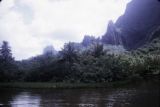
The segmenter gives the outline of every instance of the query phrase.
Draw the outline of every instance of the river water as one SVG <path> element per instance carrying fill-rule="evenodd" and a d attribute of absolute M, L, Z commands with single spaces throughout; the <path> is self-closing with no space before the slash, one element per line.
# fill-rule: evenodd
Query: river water
<path fill-rule="evenodd" d="M 160 92 L 159 87 L 158 85 L 150 84 L 149 85 L 145 83 L 137 86 L 133 86 L 120 88 L 109 88 L 89 89 L 14 89 L 0 88 L 0 107 L 160 107 Z"/>

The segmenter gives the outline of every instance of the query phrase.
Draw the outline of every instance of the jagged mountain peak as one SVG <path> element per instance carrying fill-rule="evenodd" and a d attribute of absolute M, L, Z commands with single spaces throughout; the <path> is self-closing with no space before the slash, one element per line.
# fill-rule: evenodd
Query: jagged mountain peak
<path fill-rule="evenodd" d="M 114 21 L 110 21 L 109 20 L 108 27 L 106 34 L 105 33 L 103 37 L 102 35 L 102 42 L 107 44 L 118 45 L 123 45 L 121 34 L 121 30 L 115 26 L 116 25 L 112 22 Z"/>
<path fill-rule="evenodd" d="M 146 43 L 149 39 L 153 39 L 154 38 L 150 37 L 152 32 L 160 26 L 160 2 L 157 1 L 159 0 L 132 0 L 127 6 L 125 13 L 125 14 L 120 17 L 119 18 L 115 24 L 112 24 L 114 23 L 110 21 L 108 25 L 107 33 L 102 36 L 102 40 L 104 44 L 122 45 L 127 49 L 135 49 L 141 46 Z"/>

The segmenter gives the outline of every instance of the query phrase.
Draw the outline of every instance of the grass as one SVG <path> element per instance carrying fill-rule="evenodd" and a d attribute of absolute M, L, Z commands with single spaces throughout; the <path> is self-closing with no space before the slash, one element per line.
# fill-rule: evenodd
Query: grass
<path fill-rule="evenodd" d="M 76 88 L 80 89 L 78 88 L 115 88 L 129 86 L 138 85 L 143 81 L 143 82 L 152 81 L 157 84 L 159 84 L 159 76 L 155 76 L 153 77 L 146 79 L 148 80 L 139 80 L 141 79 L 134 80 L 136 79 L 132 80 L 118 81 L 114 82 L 98 83 L 67 83 L 63 82 L 59 83 L 43 82 L 16 82 L 4 83 L 0 83 L 0 88 L 21 88 L 38 89 L 42 89 L 40 88 L 48 89 L 52 89 L 63 88 L 61 89 L 66 88 L 64 89 L 68 88 L 72 88 L 72 89 Z"/>
<path fill-rule="evenodd" d="M 119 82 L 105 83 L 57 83 L 41 82 L 15 82 L 11 83 L 13 82 L 9 83 L 0 83 L 0 88 L 33 88 L 38 89 L 43 88 L 50 89 L 65 88 L 73 88 L 71 89 L 76 88 L 100 88 L 115 87 L 123 86 L 129 83 L 127 82 L 129 81 L 123 81 Z"/>
<path fill-rule="evenodd" d="M 53 83 L 41 82 L 43 83 L 39 82 L 17 82 L 13 83 L 0 83 L 0 87 L 9 88 L 54 88 L 52 89 L 59 88 L 91 88 L 96 87 L 94 88 L 99 87 L 104 87 L 104 85 L 98 84 L 91 84 L 79 83 L 75 84 L 77 83 Z"/>

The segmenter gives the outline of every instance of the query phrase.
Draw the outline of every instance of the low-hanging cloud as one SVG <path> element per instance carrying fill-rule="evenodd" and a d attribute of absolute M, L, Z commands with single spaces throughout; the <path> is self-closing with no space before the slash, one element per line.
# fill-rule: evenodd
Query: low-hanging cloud
<path fill-rule="evenodd" d="M 36 55 L 40 54 L 43 49 L 46 45 L 54 45 L 55 49 L 59 50 L 63 45 L 64 43 L 69 41 L 80 42 L 85 34 L 91 34 L 89 35 L 99 36 L 104 34 L 107 28 L 108 21 L 112 19 L 114 22 L 124 11 L 128 0 L 39 0 L 41 1 L 33 0 L 3 0 L 0 4 L 0 41 L 7 40 L 10 44 L 12 48 L 14 57 L 17 59 L 24 59 Z"/>

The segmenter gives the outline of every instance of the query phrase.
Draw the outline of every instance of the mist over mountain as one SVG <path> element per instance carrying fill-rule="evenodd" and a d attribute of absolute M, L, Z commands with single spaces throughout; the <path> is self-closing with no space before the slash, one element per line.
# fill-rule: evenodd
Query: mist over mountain
<path fill-rule="evenodd" d="M 155 32 L 159 31 L 160 23 L 160 2 L 157 0 L 132 0 L 130 3 L 129 2 L 125 11 L 124 15 L 120 16 L 116 22 L 114 23 L 113 21 L 109 21 L 106 33 L 103 35 L 102 35 L 101 39 L 93 36 L 87 35 L 85 35 L 81 43 L 78 44 L 82 51 L 88 47 L 91 48 L 93 44 L 98 42 L 99 44 L 101 41 L 104 46 L 104 50 L 108 51 L 108 53 L 120 54 L 126 52 L 126 50 L 132 50 L 139 49 L 145 45 L 150 43 L 154 39 L 158 37 L 160 35 L 156 35 Z"/>
<path fill-rule="evenodd" d="M 57 50 L 56 52 L 55 48 L 51 45 L 46 47 L 43 49 L 43 54 L 46 55 L 56 55 L 57 54 Z"/>
<path fill-rule="evenodd" d="M 3 41 L 0 47 L 0 81 L 5 83 L 6 82 L 41 82 L 68 83 L 73 83 L 77 84 L 82 83 L 104 83 L 108 86 L 108 82 L 128 81 L 135 82 L 135 80 L 145 80 L 156 77 L 160 77 L 160 28 L 160 3 L 156 0 L 132 0 L 128 5 L 125 12 L 123 16 L 119 17 L 117 22 L 110 21 L 106 32 L 101 38 L 96 36 L 85 35 L 83 40 L 78 43 L 72 41 L 64 44 L 64 46 L 61 50 L 57 52 L 52 45 L 46 47 L 40 55 L 35 56 L 28 59 L 19 61 L 15 60 L 12 54 L 12 45 L 10 46 L 9 42 Z M 36 42 L 29 42 L 31 46 Z M 54 38 L 50 38 L 49 41 L 54 41 Z M 38 45 L 37 47 L 43 47 Z M 58 88 L 56 84 L 56 88 Z M 63 36 L 60 37 L 63 38 Z M 29 52 L 32 53 L 32 51 Z"/>
<path fill-rule="evenodd" d="M 146 42 L 151 40 L 155 38 L 156 37 L 151 37 L 152 32 L 160 26 L 160 2 L 157 1 L 159 0 L 132 0 L 127 6 L 125 13 L 120 17 L 114 25 L 112 21 L 108 25 L 108 29 L 106 33 L 102 37 L 102 42 L 106 44 L 121 45 L 123 45 L 126 49 L 130 50 L 131 49 L 135 49 L 145 44 Z"/>

